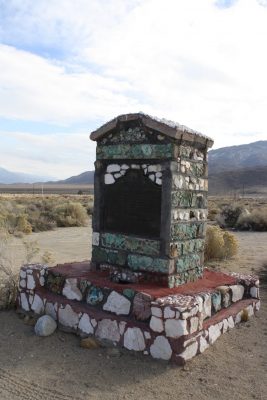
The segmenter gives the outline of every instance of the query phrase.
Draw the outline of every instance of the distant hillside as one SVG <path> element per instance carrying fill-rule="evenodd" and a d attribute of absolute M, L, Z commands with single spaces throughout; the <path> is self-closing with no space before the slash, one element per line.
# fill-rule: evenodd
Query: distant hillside
<path fill-rule="evenodd" d="M 209 150 L 209 168 L 210 174 L 220 173 L 224 171 L 233 171 L 237 169 L 248 169 L 252 170 L 254 167 L 267 166 L 267 140 L 265 141 L 259 141 L 252 143 L 243 145 L 233 146 L 221 148 L 214 150 Z"/>
<path fill-rule="evenodd" d="M 0 184 L 4 184 L 25 183 L 32 183 L 39 182 L 43 180 L 48 180 L 47 176 L 46 178 L 34 175 L 17 172 L 12 172 L 0 167 Z"/>
<path fill-rule="evenodd" d="M 265 191 L 267 188 L 267 141 L 260 141 L 245 145 L 226 147 L 209 151 L 209 194 L 228 194 L 234 191 L 249 193 L 256 191 Z M 94 171 L 88 171 L 76 176 L 74 176 L 58 183 L 75 184 L 93 184 L 94 178 Z"/>
<path fill-rule="evenodd" d="M 213 171 L 210 171 L 209 176 L 209 195 L 222 194 L 226 195 L 232 192 L 237 192 L 240 194 L 267 193 L 267 166 L 262 167 L 258 167 L 243 169 L 238 169 L 230 171 L 225 171 L 217 173 L 213 173 Z"/>
<path fill-rule="evenodd" d="M 73 176 L 64 180 L 58 181 L 54 183 L 65 184 L 93 184 L 94 182 L 94 171 L 87 171 L 75 176 Z"/>

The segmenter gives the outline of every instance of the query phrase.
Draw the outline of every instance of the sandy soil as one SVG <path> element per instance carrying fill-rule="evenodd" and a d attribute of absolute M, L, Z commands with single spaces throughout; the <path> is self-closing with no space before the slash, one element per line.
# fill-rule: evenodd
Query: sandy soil
<path fill-rule="evenodd" d="M 183 368 L 174 366 L 164 362 L 156 361 L 144 356 L 137 356 L 125 351 L 114 356 L 107 348 L 88 350 L 79 348 L 79 338 L 74 335 L 57 332 L 52 337 L 42 338 L 34 336 L 32 327 L 27 325 L 12 311 L 0 313 L 0 400 L 26 400 L 135 399 L 186 399 L 201 400 L 228 399 L 232 400 L 265 399 L 267 391 L 266 375 L 267 371 L 267 286 L 267 269 L 262 272 L 262 265 L 267 259 L 267 233 L 237 233 L 240 244 L 239 255 L 228 262 L 212 263 L 212 266 L 225 270 L 262 273 L 262 308 L 256 317 L 225 334 L 210 348 L 203 354 L 195 358 Z M 89 244 L 88 227 L 40 234 L 38 240 L 57 255 L 61 261 L 67 261 L 87 258 Z M 15 242 L 14 249 L 19 247 L 19 242 Z"/>

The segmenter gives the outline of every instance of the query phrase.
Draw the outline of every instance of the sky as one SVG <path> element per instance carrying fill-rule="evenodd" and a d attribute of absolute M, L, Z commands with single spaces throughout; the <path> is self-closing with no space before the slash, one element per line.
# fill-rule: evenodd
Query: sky
<path fill-rule="evenodd" d="M 142 111 L 151 115 L 176 121 L 213 138 L 215 142 L 214 148 L 242 144 L 267 139 L 267 0 L 47 0 L 0 0 L 0 168 L 63 179 L 94 168 L 95 152 L 95 143 L 89 140 L 89 133 L 119 114 Z"/>

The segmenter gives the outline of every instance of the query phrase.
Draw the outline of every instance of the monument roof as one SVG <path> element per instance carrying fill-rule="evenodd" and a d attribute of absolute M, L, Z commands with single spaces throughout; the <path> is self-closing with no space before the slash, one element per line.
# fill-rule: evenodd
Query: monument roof
<path fill-rule="evenodd" d="M 181 139 L 186 140 L 192 142 L 197 142 L 206 143 L 208 147 L 212 147 L 213 143 L 214 143 L 212 139 L 206 136 L 199 132 L 180 124 L 176 122 L 148 115 L 142 112 L 137 113 L 132 113 L 120 115 L 113 119 L 109 121 L 90 134 L 90 139 L 97 141 L 117 126 L 118 122 L 124 122 L 137 120 L 141 120 L 144 126 L 146 126 L 174 139 Z"/>

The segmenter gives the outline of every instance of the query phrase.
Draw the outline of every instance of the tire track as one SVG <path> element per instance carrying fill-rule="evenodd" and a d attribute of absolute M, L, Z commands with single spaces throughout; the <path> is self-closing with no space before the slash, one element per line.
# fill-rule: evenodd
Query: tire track
<path fill-rule="evenodd" d="M 3 400 L 67 400 L 81 400 L 80 398 L 71 396 L 55 390 L 41 386 L 37 383 L 26 380 L 15 374 L 1 368 L 0 369 L 0 399 Z"/>

